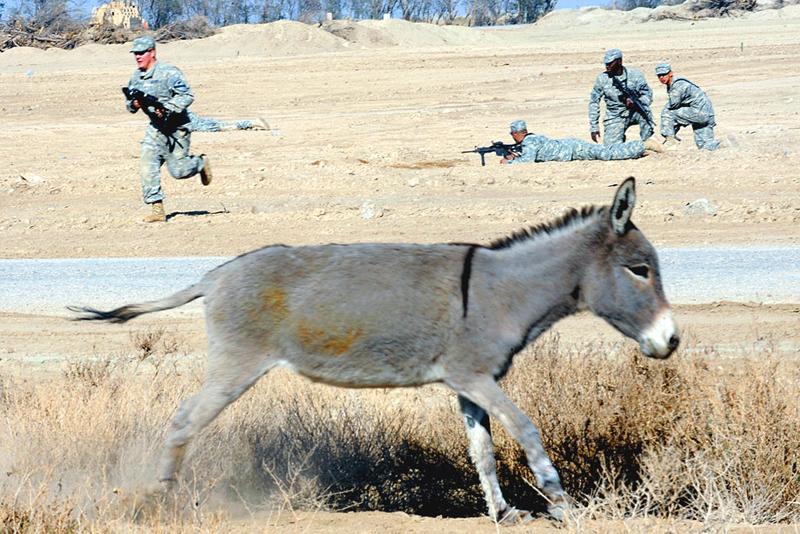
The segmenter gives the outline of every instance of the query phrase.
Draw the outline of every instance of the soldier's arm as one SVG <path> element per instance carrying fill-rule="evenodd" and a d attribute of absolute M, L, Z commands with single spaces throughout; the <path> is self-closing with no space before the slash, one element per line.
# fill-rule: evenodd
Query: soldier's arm
<path fill-rule="evenodd" d="M 688 95 L 691 88 L 690 84 L 686 83 L 681 80 L 676 80 L 669 89 L 668 94 L 669 100 L 667 104 L 670 109 L 676 109 L 682 107 Z"/>
<path fill-rule="evenodd" d="M 526 138 L 521 145 L 520 150 L 520 154 L 507 163 L 511 164 L 530 162 L 535 162 L 539 148 L 539 144 L 534 142 L 530 137 L 526 137 Z"/>
<path fill-rule="evenodd" d="M 126 109 L 131 113 L 135 113 L 137 112 L 139 108 L 134 106 L 133 102 L 135 102 L 131 99 L 126 99 Z M 133 87 L 134 78 L 132 77 L 129 81 L 128 85 L 128 89 L 132 89 Z"/>
<path fill-rule="evenodd" d="M 163 104 L 165 109 L 172 112 L 177 113 L 183 112 L 194 100 L 194 96 L 188 84 L 180 71 L 176 68 L 170 75 L 169 82 L 171 97 L 168 101 Z"/>
<path fill-rule="evenodd" d="M 640 102 L 645 106 L 650 106 L 652 102 L 653 98 L 652 90 L 643 75 L 638 74 L 636 78 L 636 92 L 638 95 Z"/>
<path fill-rule="evenodd" d="M 588 112 L 590 127 L 590 132 L 599 132 L 600 100 L 603 94 L 603 87 L 598 76 L 590 95 Z"/>

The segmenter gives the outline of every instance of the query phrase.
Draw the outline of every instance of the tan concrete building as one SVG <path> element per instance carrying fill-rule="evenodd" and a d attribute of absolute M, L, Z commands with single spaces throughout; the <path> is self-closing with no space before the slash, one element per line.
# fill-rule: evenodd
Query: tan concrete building
<path fill-rule="evenodd" d="M 123 27 L 129 29 L 139 29 L 146 26 L 146 22 L 141 18 L 138 7 L 130 0 L 111 0 L 113 1 L 101 5 L 93 10 L 91 24 L 96 25 L 108 24 Z"/>

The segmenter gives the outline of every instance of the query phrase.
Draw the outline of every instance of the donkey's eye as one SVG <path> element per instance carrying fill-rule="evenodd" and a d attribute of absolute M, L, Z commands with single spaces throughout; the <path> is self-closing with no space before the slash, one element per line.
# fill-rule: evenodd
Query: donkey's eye
<path fill-rule="evenodd" d="M 650 268 L 645 264 L 638 264 L 640 265 L 629 266 L 627 267 L 630 272 L 637 276 L 645 279 L 649 278 Z"/>

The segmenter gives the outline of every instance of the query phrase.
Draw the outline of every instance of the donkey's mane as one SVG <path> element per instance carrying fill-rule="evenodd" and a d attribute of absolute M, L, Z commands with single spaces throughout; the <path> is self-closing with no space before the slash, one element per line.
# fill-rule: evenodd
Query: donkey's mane
<path fill-rule="evenodd" d="M 566 213 L 554 220 L 549 222 L 536 225 L 516 231 L 509 236 L 497 239 L 489 244 L 488 248 L 493 249 L 501 249 L 510 247 L 516 243 L 533 239 L 538 236 L 544 234 L 550 234 L 556 231 L 564 228 L 574 223 L 588 219 L 607 210 L 607 206 L 595 206 L 593 205 L 584 207 L 579 210 L 574 208 L 570 209 Z"/>

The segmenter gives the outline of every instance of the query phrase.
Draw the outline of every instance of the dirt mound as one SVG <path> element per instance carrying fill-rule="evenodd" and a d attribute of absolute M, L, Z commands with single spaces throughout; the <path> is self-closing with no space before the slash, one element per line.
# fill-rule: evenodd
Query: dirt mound
<path fill-rule="evenodd" d="M 358 25 L 379 33 L 386 40 L 400 46 L 416 48 L 420 47 L 450 45 L 455 46 L 495 44 L 505 41 L 496 31 L 458 26 L 442 26 L 425 23 L 416 23 L 393 19 L 391 20 L 365 20 L 358 22 Z"/>
<path fill-rule="evenodd" d="M 486 42 L 486 32 L 480 29 L 455 26 L 442 26 L 425 23 L 415 23 L 402 20 L 392 19 L 390 20 L 363 20 L 359 21 L 345 20 L 328 21 L 322 24 L 321 28 L 349 42 L 365 48 L 373 48 L 389 46 L 421 47 L 428 46 L 455 45 L 468 45 Z"/>
<path fill-rule="evenodd" d="M 559 28 L 600 24 L 616 24 L 628 22 L 630 18 L 629 12 L 625 12 L 616 10 L 612 10 L 591 6 L 582 8 L 555 10 L 547 14 L 535 23 L 535 27 L 550 27 Z"/>
<path fill-rule="evenodd" d="M 344 40 L 349 44 L 351 43 L 364 48 L 377 48 L 397 45 L 398 43 L 389 36 L 377 29 L 369 27 L 356 21 L 346 20 L 325 21 L 320 28 Z"/>
<path fill-rule="evenodd" d="M 293 21 L 283 20 L 265 24 L 241 24 L 224 27 L 215 35 L 208 38 L 185 42 L 168 44 L 171 54 L 197 56 L 198 54 L 208 57 L 220 58 L 242 56 L 282 56 L 311 54 L 338 50 L 346 46 L 344 40 L 316 26 Z"/>

